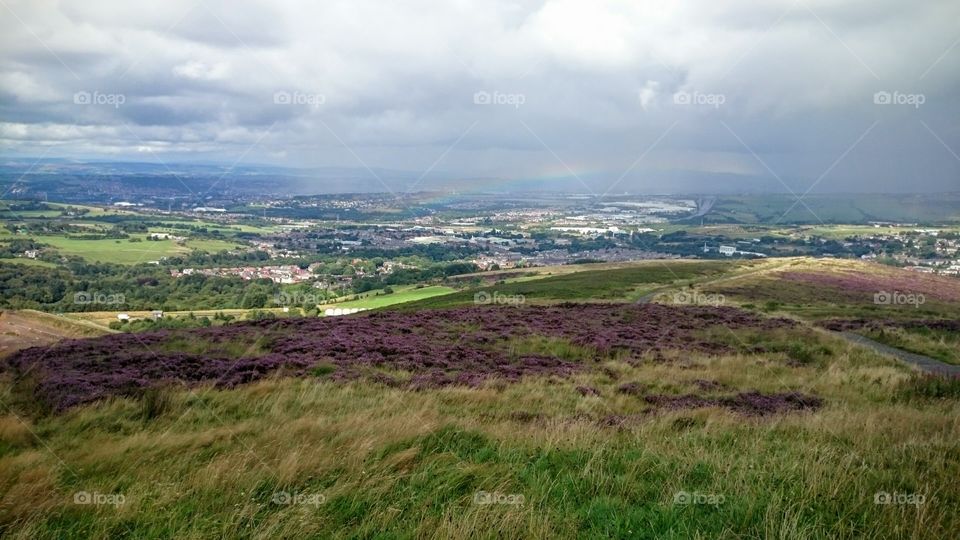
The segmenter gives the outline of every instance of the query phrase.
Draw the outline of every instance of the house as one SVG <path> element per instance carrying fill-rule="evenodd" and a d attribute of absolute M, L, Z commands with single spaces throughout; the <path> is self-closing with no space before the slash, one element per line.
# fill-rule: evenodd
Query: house
<path fill-rule="evenodd" d="M 149 239 L 154 240 L 162 240 L 177 239 L 174 237 L 168 233 L 150 233 L 148 236 Z"/>
<path fill-rule="evenodd" d="M 155 320 L 159 320 L 163 318 L 164 314 L 165 313 L 161 310 L 153 310 L 151 314 L 152 319 Z"/>
<path fill-rule="evenodd" d="M 126 313 L 121 313 L 117 314 L 117 319 L 120 321 L 128 321 L 130 320 L 130 316 Z"/>
<path fill-rule="evenodd" d="M 731 246 L 725 246 L 721 245 L 718 250 L 720 254 L 727 256 L 733 256 L 737 251 L 735 247 Z"/>

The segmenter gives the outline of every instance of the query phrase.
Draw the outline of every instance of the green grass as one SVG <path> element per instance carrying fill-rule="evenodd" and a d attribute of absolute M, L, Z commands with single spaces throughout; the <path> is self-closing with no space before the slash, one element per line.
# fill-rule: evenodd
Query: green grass
<path fill-rule="evenodd" d="M 80 209 L 84 209 L 89 212 L 85 215 L 94 217 L 98 216 L 111 215 L 132 214 L 131 210 L 107 207 L 107 208 L 85 205 L 44 202 L 48 206 L 54 208 L 53 210 L 40 210 L 18 211 L 12 212 L 8 209 L 11 204 L 31 202 L 36 202 L 34 201 L 0 200 L 0 218 L 16 217 L 17 218 L 53 218 L 61 216 L 59 209 L 65 209 L 69 207 Z"/>
<path fill-rule="evenodd" d="M 0 213 L 0 218 L 8 219 L 12 218 L 14 219 L 37 218 L 54 218 L 60 216 L 60 211 L 56 210 L 24 210 L 14 211 L 6 210 Z"/>
<path fill-rule="evenodd" d="M 304 378 L 275 377 L 231 390 L 170 388 L 135 398 L 117 398 L 54 415 L 30 416 L 9 379 L 0 374 L 0 388 L 6 407 L 0 414 L 0 536 L 15 538 L 289 538 L 950 538 L 960 529 L 960 390 L 956 381 L 916 376 L 906 365 L 803 325 L 791 330 L 704 333 L 703 340 L 731 345 L 739 352 L 720 356 L 666 350 L 663 359 L 614 357 L 598 361 L 595 352 L 562 339 L 532 336 L 503 343 L 514 355 L 550 355 L 593 366 L 569 378 L 528 378 L 511 385 L 498 380 L 477 388 L 460 387 L 411 391 L 365 382 L 336 383 L 329 380 L 332 365 L 320 364 Z M 657 290 L 672 290 L 701 282 L 733 287 L 761 281 L 768 299 L 781 292 L 804 309 L 802 292 L 745 272 L 774 268 L 774 263 L 658 262 L 606 270 L 587 270 L 447 294 L 445 288 L 400 288 L 392 295 L 372 296 L 337 307 L 384 307 L 373 302 L 409 299 L 402 307 L 472 303 L 476 290 L 524 295 L 533 302 L 612 300 L 630 301 Z M 644 397 L 617 392 L 625 383 L 638 383 L 646 394 L 685 395 L 800 392 L 824 399 L 821 410 L 755 418 L 713 408 L 653 412 Z M 244 340 L 218 345 L 184 339 L 167 343 L 166 349 L 240 356 L 250 347 Z M 924 495 L 920 506 L 874 504 L 878 492 Z M 124 497 L 119 506 L 74 504 L 78 492 Z M 841 299 L 806 288 L 808 302 L 820 309 L 836 309 Z M 719 504 L 675 504 L 681 491 L 708 497 Z M 476 504 L 483 493 L 497 493 L 519 504 Z M 600 395 L 583 397 L 577 387 L 595 388 Z M 702 390 L 702 381 L 718 383 L 715 390 Z M 282 493 L 297 503 L 282 505 Z"/>
<path fill-rule="evenodd" d="M 89 261 L 125 264 L 134 264 L 157 260 L 164 257 L 186 254 L 195 249 L 211 252 L 234 249 L 235 243 L 206 239 L 188 240 L 181 246 L 171 240 L 147 241 L 145 235 L 130 235 L 144 240 L 140 242 L 131 242 L 126 239 L 85 240 L 69 238 L 62 236 L 36 236 L 34 240 L 51 245 L 64 255 L 82 257 Z"/>
<path fill-rule="evenodd" d="M 272 234 L 282 229 L 277 226 L 259 226 L 244 224 L 223 224 L 214 222 L 195 220 L 163 220 L 158 222 L 168 226 L 161 231 L 163 232 L 186 234 L 187 230 L 174 227 L 170 225 L 189 225 L 193 226 L 204 227 L 210 230 L 218 230 L 227 235 L 238 232 L 250 232 L 264 234 Z"/>
<path fill-rule="evenodd" d="M 903 328 L 887 327 L 882 330 L 862 331 L 865 336 L 890 346 L 918 354 L 925 355 L 952 364 L 960 365 L 960 337 L 957 333 L 940 330 L 934 330 L 926 328 Z"/>
<path fill-rule="evenodd" d="M 57 265 L 49 262 L 36 259 L 32 259 L 23 257 L 18 257 L 14 258 L 4 258 L 0 259 L 0 263 L 19 264 L 29 266 L 35 266 L 51 268 L 55 268 Z"/>
<path fill-rule="evenodd" d="M 814 335 L 812 343 L 832 348 L 825 364 L 790 367 L 762 356 L 684 357 L 687 370 L 668 363 L 614 361 L 568 380 L 530 379 L 517 383 L 413 392 L 365 383 L 338 384 L 326 381 L 324 368 L 304 379 L 274 378 L 233 390 L 173 390 L 95 404 L 54 417 L 0 416 L 0 534 L 10 538 L 163 537 L 314 538 L 946 538 L 960 527 L 960 486 L 954 480 L 960 472 L 960 403 L 955 386 L 915 381 L 907 370 L 865 350 Z M 744 418 L 718 408 L 644 414 L 644 400 L 615 391 L 624 382 L 639 382 L 655 393 L 696 393 L 696 379 L 714 380 L 732 390 L 801 391 L 823 397 L 826 405 L 820 411 L 765 418 Z M 919 507 L 874 504 L 876 492 L 922 493 L 926 501 Z M 124 497 L 120 506 L 74 504 L 78 492 Z M 679 491 L 709 496 L 720 504 L 675 504 Z M 477 504 L 485 491 L 522 504 Z M 633 418 L 618 427 L 602 422 L 612 414 Z M 574 388 L 581 385 L 598 389 L 600 396 L 582 397 Z M 555 348 L 560 344 L 527 344 L 528 349 Z M 297 503 L 283 505 L 284 492 Z"/>
<path fill-rule="evenodd" d="M 493 284 L 417 302 L 403 307 L 420 308 L 449 307 L 474 303 L 475 294 L 485 292 L 491 295 L 495 292 L 501 296 L 523 297 L 524 302 L 579 301 L 589 300 L 602 301 L 618 300 L 623 301 L 636 300 L 657 288 L 668 285 L 681 285 L 689 281 L 719 275 L 734 268 L 733 264 L 725 262 L 701 261 L 694 262 L 656 261 L 623 268 L 575 271 L 565 274 Z"/>
<path fill-rule="evenodd" d="M 418 288 L 411 286 L 395 287 L 393 294 L 382 294 L 382 290 L 372 291 L 358 299 L 322 305 L 320 309 L 331 308 L 361 308 L 372 309 L 421 300 L 454 292 L 454 288 L 436 285 Z"/>

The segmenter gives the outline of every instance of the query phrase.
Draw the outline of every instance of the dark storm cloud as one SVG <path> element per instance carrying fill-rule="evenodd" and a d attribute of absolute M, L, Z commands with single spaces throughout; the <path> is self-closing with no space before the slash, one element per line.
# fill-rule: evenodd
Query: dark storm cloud
<path fill-rule="evenodd" d="M 459 177 L 562 178 L 587 181 L 591 190 L 751 189 L 792 190 L 939 190 L 960 188 L 960 129 L 956 123 L 960 85 L 960 3 L 942 0 L 913 4 L 884 0 L 647 3 L 630 1 L 406 2 L 336 1 L 319 3 L 188 0 L 159 2 L 3 1 L 0 29 L 0 149 L 6 155 L 37 156 L 55 144 L 55 154 L 74 157 L 137 157 L 147 152 L 172 162 L 178 159 L 265 162 L 289 166 L 380 167 L 413 171 L 442 170 Z"/>

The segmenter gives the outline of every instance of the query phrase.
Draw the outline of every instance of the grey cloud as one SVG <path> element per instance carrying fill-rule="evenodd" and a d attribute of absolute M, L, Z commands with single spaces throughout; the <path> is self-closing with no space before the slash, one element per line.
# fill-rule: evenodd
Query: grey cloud
<path fill-rule="evenodd" d="M 247 151 L 248 161 L 294 166 L 377 167 L 423 171 L 445 155 L 435 169 L 460 177 L 493 176 L 518 179 L 557 176 L 590 178 L 601 190 L 619 178 L 653 143 L 657 145 L 618 183 L 618 189 L 650 189 L 659 181 L 662 188 L 690 189 L 765 185 L 784 189 L 761 161 L 794 189 L 805 190 L 875 122 L 876 126 L 818 185 L 816 190 L 939 190 L 960 188 L 960 131 L 950 119 L 959 114 L 960 50 L 956 25 L 960 3 L 938 0 L 916 5 L 890 1 L 730 2 L 667 3 L 655 6 L 616 1 L 585 3 L 561 0 L 442 3 L 422 1 L 240 2 L 39 2 L 5 0 L 17 17 L 0 18 L 0 153 L 39 156 L 50 143 L 66 156 L 137 155 L 146 147 L 174 158 L 231 162 Z M 73 104 L 76 92 L 121 93 L 126 101 L 119 107 Z M 923 106 L 873 103 L 876 92 L 924 95 Z M 494 103 L 474 103 L 476 93 L 489 93 Z M 276 102 L 278 93 L 290 95 L 290 103 Z"/>

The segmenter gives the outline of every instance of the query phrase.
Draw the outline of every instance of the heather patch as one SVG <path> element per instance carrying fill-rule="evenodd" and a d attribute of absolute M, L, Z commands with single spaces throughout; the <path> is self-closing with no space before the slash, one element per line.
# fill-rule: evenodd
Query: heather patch
<path fill-rule="evenodd" d="M 646 390 L 646 386 L 642 384 L 635 382 L 631 382 L 629 383 L 625 383 L 617 387 L 617 392 L 621 394 L 631 395 L 635 396 L 639 396 L 643 395 Z"/>
<path fill-rule="evenodd" d="M 960 320 L 942 319 L 922 319 L 908 320 L 855 318 L 857 319 L 833 319 L 820 322 L 820 326 L 833 331 L 854 331 L 863 329 L 876 330 L 887 328 L 924 329 L 949 332 L 960 333 Z"/>
<path fill-rule="evenodd" d="M 702 292 L 722 295 L 732 302 L 742 302 L 744 306 L 768 312 L 787 312 L 809 320 L 837 318 L 955 318 L 960 318 L 960 281 L 944 276 L 926 274 L 872 264 L 835 264 L 818 262 L 818 264 L 795 264 L 793 269 L 705 285 Z"/>
<path fill-rule="evenodd" d="M 587 386 L 577 386 L 576 390 L 580 395 L 585 397 L 590 396 L 600 396 L 600 392 L 595 388 Z"/>
<path fill-rule="evenodd" d="M 877 269 L 871 272 L 813 272 L 788 271 L 777 274 L 778 279 L 831 288 L 843 291 L 847 294 L 861 293 L 867 301 L 873 302 L 873 294 L 883 291 L 891 292 L 896 291 L 923 294 L 930 298 L 935 298 L 944 301 L 960 301 L 960 286 L 956 281 L 946 277 L 903 271 L 889 271 L 885 269 Z"/>
<path fill-rule="evenodd" d="M 820 398 L 796 392 L 765 394 L 756 391 L 740 393 L 734 396 L 716 397 L 706 397 L 694 395 L 648 395 L 643 399 L 648 403 L 658 409 L 667 410 L 693 409 L 707 407 L 722 407 L 744 416 L 764 416 L 806 410 L 817 410 L 824 404 Z"/>
<path fill-rule="evenodd" d="M 691 382 L 702 391 L 715 391 L 725 389 L 727 388 L 726 385 L 714 380 L 697 379 Z"/>
<path fill-rule="evenodd" d="M 795 323 L 782 319 L 766 319 L 734 308 L 697 306 L 566 304 L 557 306 L 512 308 L 476 307 L 414 312 L 386 311 L 345 318 L 289 319 L 258 321 L 203 329 L 136 334 L 117 334 L 89 340 L 69 340 L 51 347 L 24 349 L 9 359 L 7 366 L 25 384 L 33 386 L 34 395 L 48 408 L 60 410 L 113 395 L 135 395 L 148 388 L 168 384 L 211 384 L 217 387 L 233 387 L 278 373 L 296 376 L 320 376 L 336 381 L 364 379 L 415 390 L 454 385 L 478 386 L 495 377 L 513 383 L 527 376 L 567 376 L 607 358 L 644 357 L 666 350 L 706 353 L 733 353 L 737 347 L 709 340 L 702 330 L 716 327 L 760 330 L 792 327 Z"/>

